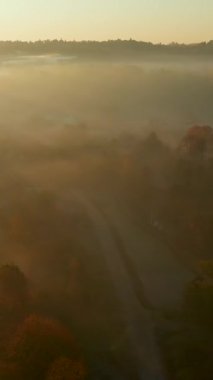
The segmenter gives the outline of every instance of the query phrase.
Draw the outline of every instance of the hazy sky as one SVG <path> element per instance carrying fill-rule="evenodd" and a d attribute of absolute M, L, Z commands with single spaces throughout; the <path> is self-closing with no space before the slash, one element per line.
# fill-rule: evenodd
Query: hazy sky
<path fill-rule="evenodd" d="M 0 40 L 11 39 L 18 39 L 27 40 L 60 38 L 81 40 L 82 39 L 95 39 L 100 40 L 120 38 L 128 39 L 132 38 L 149 41 L 158 42 L 169 42 L 173 41 L 186 42 L 192 42 L 213 39 L 213 0 L 0 0 Z"/>

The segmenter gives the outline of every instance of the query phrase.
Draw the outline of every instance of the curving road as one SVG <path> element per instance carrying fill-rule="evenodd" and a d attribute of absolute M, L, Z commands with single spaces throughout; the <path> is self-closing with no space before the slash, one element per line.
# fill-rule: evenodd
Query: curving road
<path fill-rule="evenodd" d="M 85 196 L 78 192 L 63 196 L 65 203 L 72 201 L 78 202 L 82 207 L 83 206 L 91 221 L 100 245 L 101 251 L 104 257 L 107 268 L 112 280 L 117 297 L 120 302 L 119 306 L 123 322 L 126 327 L 126 337 L 128 344 L 130 355 L 130 363 L 136 374 L 137 380 L 162 380 L 166 379 L 162 366 L 158 347 L 156 342 L 154 330 L 155 329 L 150 310 L 146 308 L 142 305 L 134 286 L 131 275 L 123 259 L 123 254 L 121 251 L 121 247 L 116 236 L 114 235 L 112 227 L 109 223 L 108 218 L 100 211 L 98 207 Z"/>

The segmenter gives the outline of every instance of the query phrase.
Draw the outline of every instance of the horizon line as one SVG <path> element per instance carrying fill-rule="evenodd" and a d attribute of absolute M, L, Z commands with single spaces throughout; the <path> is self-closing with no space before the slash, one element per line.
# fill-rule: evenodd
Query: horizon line
<path fill-rule="evenodd" d="M 82 39 L 83 40 L 57 38 L 51 39 L 45 39 L 25 40 L 20 39 L 14 40 L 16 39 L 6 39 L 0 40 L 0 43 L 4 43 L 8 42 L 15 43 L 19 42 L 20 43 L 27 43 L 48 42 L 61 42 L 72 43 L 74 42 L 79 43 L 88 42 L 86 43 L 93 42 L 97 43 L 116 42 L 134 42 L 147 44 L 169 46 L 174 45 L 187 46 L 196 45 L 213 43 L 213 39 L 205 40 L 194 42 L 180 42 L 172 41 L 167 43 L 161 42 L 154 42 L 142 40 L 134 39 L 133 38 L 125 39 L 118 38 L 112 39 L 105 39 L 101 40 L 89 39 L 90 40 Z"/>

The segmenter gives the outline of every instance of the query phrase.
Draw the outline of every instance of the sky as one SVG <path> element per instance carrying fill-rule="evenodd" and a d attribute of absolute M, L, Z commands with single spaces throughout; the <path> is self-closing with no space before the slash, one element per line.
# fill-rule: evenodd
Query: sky
<path fill-rule="evenodd" d="M 0 40 L 29 40 L 62 38 L 69 40 L 90 40 L 127 39 L 131 38 L 146 41 L 167 43 L 175 41 L 187 43 L 203 41 L 207 41 L 213 39 L 213 0 L 0 0 Z"/>

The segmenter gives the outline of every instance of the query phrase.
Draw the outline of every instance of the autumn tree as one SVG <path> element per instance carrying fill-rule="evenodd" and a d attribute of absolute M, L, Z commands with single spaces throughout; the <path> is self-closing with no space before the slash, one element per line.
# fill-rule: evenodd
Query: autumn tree
<path fill-rule="evenodd" d="M 0 362 L 0 379 L 3 380 L 23 380 L 21 375 L 19 366 L 15 363 L 5 362 Z"/>
<path fill-rule="evenodd" d="M 23 379 L 40 380 L 44 378 L 49 367 L 57 358 L 65 356 L 75 360 L 78 358 L 78 351 L 72 335 L 69 330 L 62 326 L 59 322 L 34 315 L 31 315 L 23 321 L 23 322 L 18 328 L 11 342 L 9 353 L 10 359 L 18 363 L 21 367 Z"/>
<path fill-rule="evenodd" d="M 29 294 L 29 286 L 28 281 L 24 274 L 17 266 L 13 265 L 5 265 L 0 268 L 0 311 L 1 323 L 6 322 L 6 324 L 12 321 L 19 321 L 25 315 L 29 308 L 30 297 Z"/>
<path fill-rule="evenodd" d="M 25 276 L 17 266 L 13 265 L 5 265 L 0 268 L 0 297 L 2 297 L 6 296 L 17 300 L 20 302 L 26 302 L 27 299 L 29 295 L 28 292 L 28 284 L 27 280 Z"/>
<path fill-rule="evenodd" d="M 63 357 L 65 358 L 60 358 L 55 361 L 50 367 L 49 372 L 48 370 L 47 380 L 84 380 L 86 377 L 86 369 L 84 364 L 82 360 L 79 360 L 75 361 L 71 359 L 67 358 Z"/>
<path fill-rule="evenodd" d="M 202 262 L 201 268 L 204 268 L 204 272 L 199 274 L 187 287 L 185 291 L 183 306 L 181 312 L 176 320 L 177 329 L 171 332 L 166 340 L 166 355 L 169 369 L 174 380 L 212 380 L 213 366 L 212 360 L 213 354 L 213 330 L 212 326 L 213 316 L 213 276 L 212 271 L 213 265 L 213 261 Z"/>
<path fill-rule="evenodd" d="M 206 156 L 211 155 L 213 154 L 213 129 L 209 126 L 193 126 L 188 130 L 186 134 L 183 138 L 179 147 L 180 151 L 181 152 L 189 157 L 202 159 Z"/>

